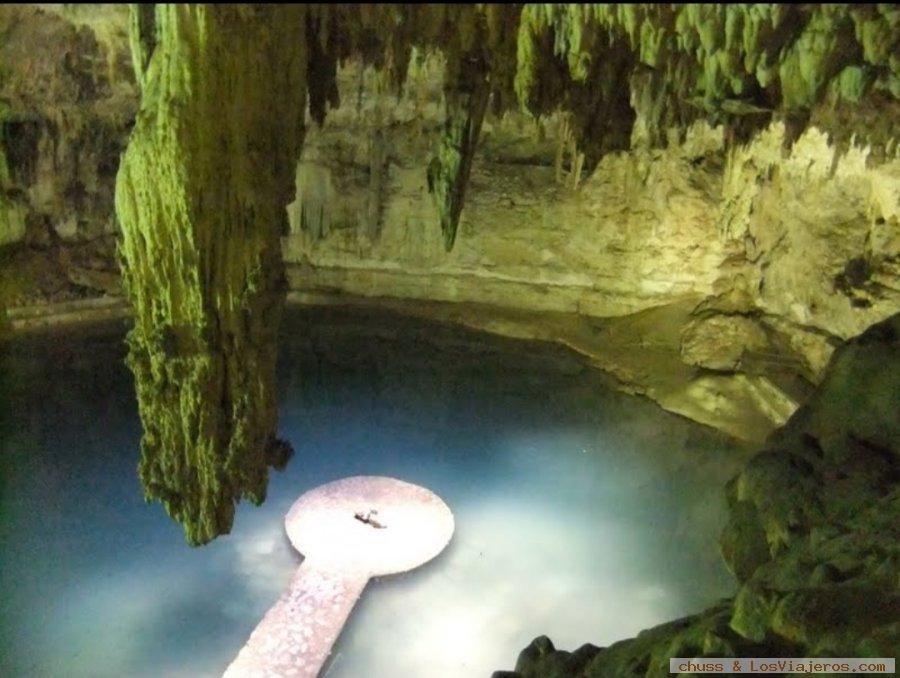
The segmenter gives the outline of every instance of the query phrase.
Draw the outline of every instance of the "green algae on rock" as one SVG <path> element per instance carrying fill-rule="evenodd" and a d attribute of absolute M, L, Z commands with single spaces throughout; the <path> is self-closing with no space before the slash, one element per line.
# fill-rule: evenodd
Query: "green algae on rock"
<path fill-rule="evenodd" d="M 886 5 L 784 5 L 750 4 L 712 5 L 695 4 L 673 5 L 642 3 L 629 5 L 527 4 L 519 31 L 519 53 L 515 87 L 522 103 L 544 101 L 545 105 L 561 105 L 583 83 L 591 83 L 599 62 L 625 60 L 621 73 L 627 74 L 649 69 L 654 77 L 631 82 L 639 98 L 665 100 L 667 105 L 647 108 L 655 116 L 648 122 L 655 138 L 664 140 L 665 128 L 679 127 L 699 117 L 727 124 L 743 135 L 768 124 L 774 116 L 806 119 L 830 89 L 836 90 L 839 98 L 860 102 L 868 96 L 878 99 L 883 92 L 896 100 L 900 74 L 900 30 L 900 9 Z M 621 121 L 612 116 L 601 121 L 597 130 L 581 126 L 579 143 L 588 148 Z M 540 75 L 555 58 L 567 68 L 570 78 L 549 79 Z M 570 109 L 583 119 L 598 103 L 579 97 L 571 102 Z M 868 138 L 872 130 L 836 128 L 828 131 L 847 136 L 855 131 Z M 611 79 L 609 72 L 600 81 L 614 84 L 626 79 Z M 613 92 L 598 102 L 605 107 L 614 96 Z"/>
<path fill-rule="evenodd" d="M 277 332 L 284 294 L 284 275 L 278 240 L 285 227 L 285 207 L 292 197 L 294 164 L 302 143 L 307 51 L 302 37 L 306 12 L 302 7 L 270 6 L 156 5 L 154 45 L 139 41 L 150 53 L 142 77 L 142 105 L 117 177 L 116 206 L 122 229 L 121 253 L 125 288 L 134 309 L 135 325 L 129 335 L 129 365 L 134 372 L 143 431 L 140 474 L 148 500 L 159 500 L 184 527 L 188 542 L 200 545 L 231 529 L 235 502 L 243 498 L 259 503 L 265 499 L 268 466 L 284 464 L 286 445 L 276 439 L 275 370 Z"/>

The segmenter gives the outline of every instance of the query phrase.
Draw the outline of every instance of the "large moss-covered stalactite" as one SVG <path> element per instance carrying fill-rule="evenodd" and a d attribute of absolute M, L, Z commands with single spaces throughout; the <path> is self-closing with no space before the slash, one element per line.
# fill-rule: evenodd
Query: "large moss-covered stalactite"
<path fill-rule="evenodd" d="M 140 7 L 132 24 L 138 74 L 143 102 L 117 178 L 116 207 L 122 230 L 122 265 L 127 292 L 134 309 L 135 323 L 128 339 L 144 433 L 139 473 L 148 499 L 162 501 L 171 516 L 183 524 L 189 542 L 200 545 L 231 529 L 235 502 L 245 497 L 258 504 L 265 499 L 268 466 L 283 464 L 288 447 L 276 438 L 275 370 L 277 330 L 285 292 L 279 240 L 294 187 L 294 167 L 302 143 L 306 93 L 306 8 L 299 6 L 158 5 L 152 18 Z"/>

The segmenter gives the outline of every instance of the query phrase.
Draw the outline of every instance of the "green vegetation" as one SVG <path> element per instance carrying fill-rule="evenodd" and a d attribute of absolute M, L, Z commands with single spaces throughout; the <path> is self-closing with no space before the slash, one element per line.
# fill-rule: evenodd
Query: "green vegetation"
<path fill-rule="evenodd" d="M 121 246 L 124 285 L 134 307 L 135 325 L 129 336 L 129 364 L 134 373 L 144 433 L 140 474 L 148 500 L 159 500 L 184 527 L 189 542 L 200 545 L 231 529 L 235 502 L 243 497 L 259 504 L 265 497 L 268 466 L 286 462 L 287 446 L 276 439 L 275 370 L 277 329 L 285 290 L 279 240 L 293 189 L 294 168 L 302 139 L 307 49 L 301 39 L 305 9 L 277 6 L 156 5 L 155 38 L 143 77 L 141 109 L 117 178 L 116 205 L 123 236 Z"/>

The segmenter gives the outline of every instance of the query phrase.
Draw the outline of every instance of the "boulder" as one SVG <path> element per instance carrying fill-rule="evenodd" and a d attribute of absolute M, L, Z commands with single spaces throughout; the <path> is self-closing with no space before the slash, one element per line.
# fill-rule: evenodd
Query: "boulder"
<path fill-rule="evenodd" d="M 734 371 L 740 368 L 743 356 L 749 352 L 765 352 L 769 344 L 766 333 L 755 320 L 741 315 L 714 315 L 709 317 L 695 319 L 689 322 L 682 331 L 681 356 L 685 363 L 709 369 L 723 371 Z"/>

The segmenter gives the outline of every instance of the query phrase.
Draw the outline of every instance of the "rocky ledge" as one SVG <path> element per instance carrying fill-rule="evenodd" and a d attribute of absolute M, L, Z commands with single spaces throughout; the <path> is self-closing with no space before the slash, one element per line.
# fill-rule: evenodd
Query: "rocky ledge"
<path fill-rule="evenodd" d="M 895 657 L 900 655 L 900 430 L 900 317 L 899 313 L 875 325 L 834 352 L 821 386 L 783 427 L 770 436 L 764 450 L 751 459 L 727 487 L 731 518 L 721 537 L 722 556 L 741 586 L 736 596 L 700 613 L 653 628 L 604 649 L 588 644 L 573 652 L 557 651 L 548 637 L 538 637 L 520 654 L 514 671 L 495 671 L 494 678 L 669 676 L 669 657 L 774 656 Z"/>

